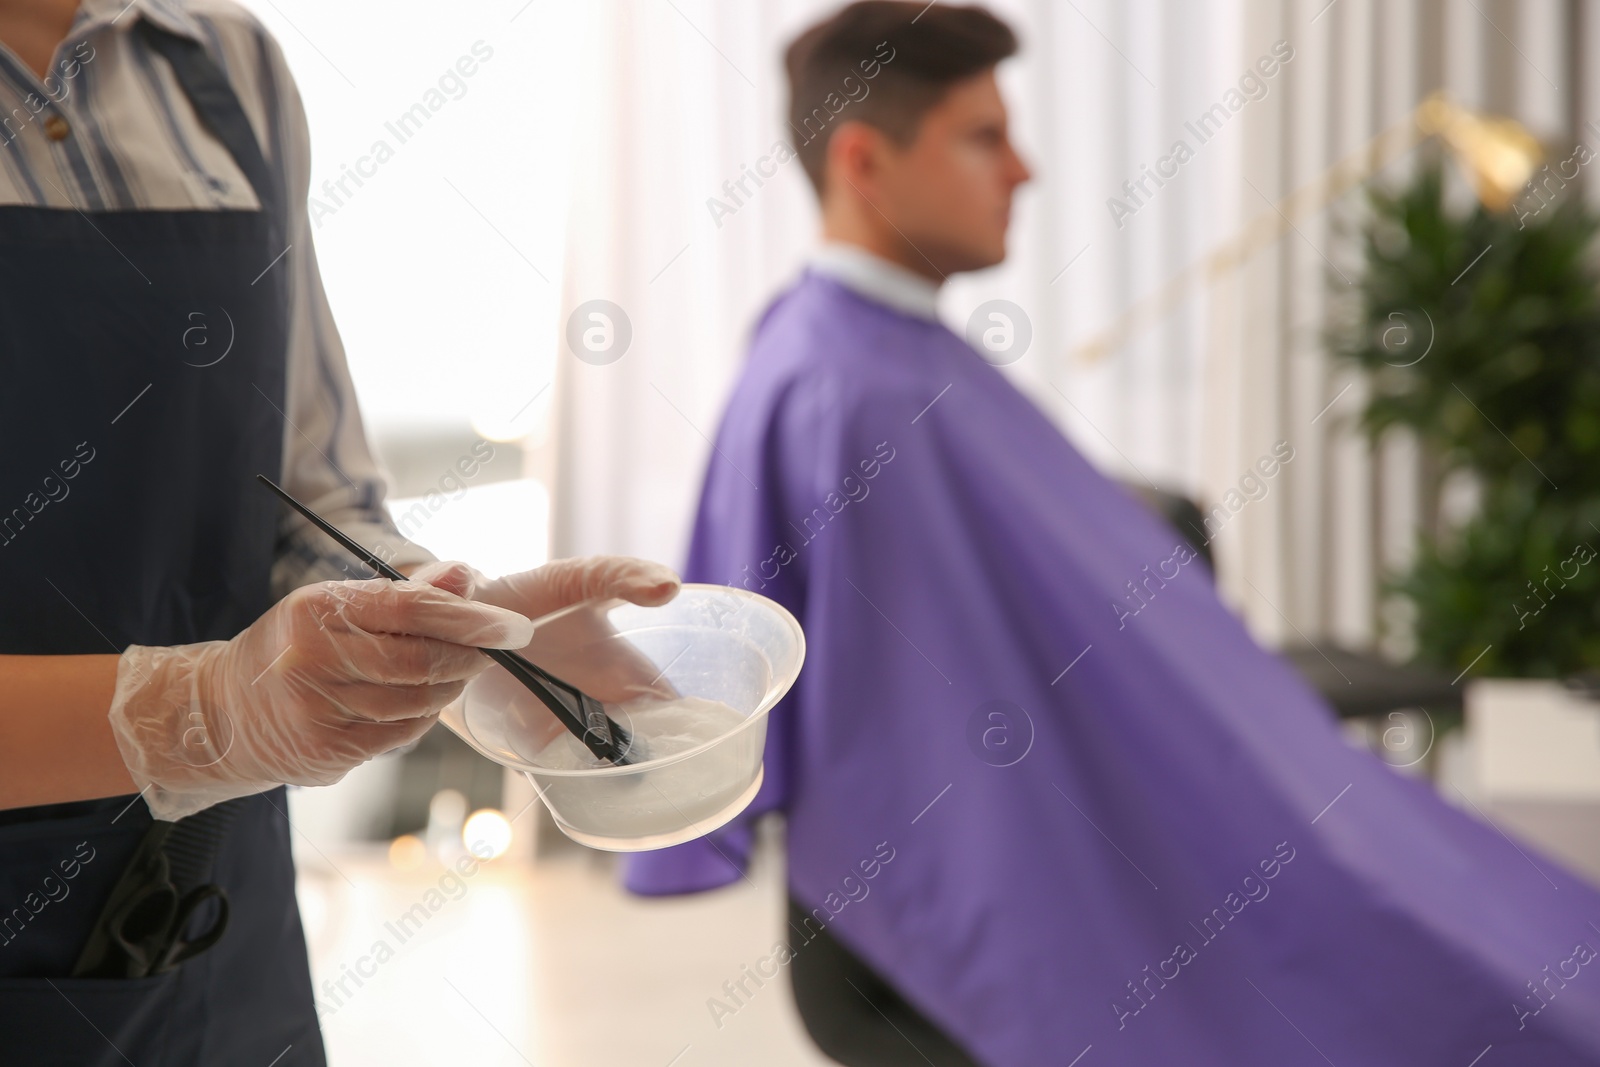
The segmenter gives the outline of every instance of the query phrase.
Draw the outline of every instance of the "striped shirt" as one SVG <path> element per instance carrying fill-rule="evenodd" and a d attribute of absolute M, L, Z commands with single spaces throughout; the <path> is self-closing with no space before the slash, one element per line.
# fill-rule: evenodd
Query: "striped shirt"
<path fill-rule="evenodd" d="M 255 17 L 230 0 L 81 0 L 73 26 L 53 56 L 48 75 L 41 78 L 0 43 L 0 204 L 84 210 L 254 210 L 260 206 L 253 187 L 225 147 L 202 126 L 167 62 L 130 31 L 138 17 L 202 43 L 226 73 L 287 196 L 289 246 L 278 261 L 265 252 L 261 268 L 289 271 L 286 419 L 282 483 L 289 491 L 397 565 L 427 561 L 432 555 L 401 538 L 383 506 L 384 483 L 367 443 L 343 349 L 322 285 L 307 217 L 310 164 L 309 132 L 303 106 L 279 47 Z M 272 582 L 277 595 L 308 582 L 359 576 L 365 571 L 296 515 L 284 517 Z"/>

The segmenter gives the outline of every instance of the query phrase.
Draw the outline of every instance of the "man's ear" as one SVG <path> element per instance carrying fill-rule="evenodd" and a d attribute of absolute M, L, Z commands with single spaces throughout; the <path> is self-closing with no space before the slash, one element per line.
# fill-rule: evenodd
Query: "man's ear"
<path fill-rule="evenodd" d="M 850 190 L 852 185 L 860 195 L 873 199 L 883 159 L 886 139 L 882 131 L 862 121 L 844 121 L 832 132 L 827 149 L 826 178 L 829 188 L 836 180 L 841 190 Z"/>

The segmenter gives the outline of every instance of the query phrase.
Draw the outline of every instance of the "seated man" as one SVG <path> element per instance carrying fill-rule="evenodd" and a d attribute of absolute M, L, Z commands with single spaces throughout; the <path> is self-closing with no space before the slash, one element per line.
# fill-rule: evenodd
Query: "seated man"
<path fill-rule="evenodd" d="M 1010 30 L 980 9 L 881 1 L 856 4 L 798 38 L 787 55 L 797 150 L 821 198 L 824 244 L 800 280 L 767 310 L 715 441 L 686 572 L 688 579 L 738 584 L 784 603 L 801 620 L 810 643 L 805 671 L 770 723 L 764 792 L 752 809 L 786 813 L 789 890 L 799 909 L 763 975 L 789 966 L 809 1027 L 845 1063 L 979 1063 L 995 1067 L 1323 1063 L 1380 1067 L 1600 1064 L 1600 893 L 1343 741 L 1326 707 L 1280 659 L 1256 647 L 1183 537 L 1088 464 L 1047 418 L 934 314 L 940 280 L 1001 261 L 1012 193 L 1029 173 L 1012 148 L 993 70 L 1015 47 Z M 638 893 L 681 893 L 738 879 L 752 836 L 744 824 L 705 841 L 632 858 L 626 879 Z M 880 983 L 835 982 L 897 1051 L 863 1052 L 806 1008 L 820 960 L 847 976 L 856 965 Z M 713 1017 L 736 1010 L 753 988 L 710 990 Z M 836 89 L 853 99 L 819 129 L 813 108 Z"/>

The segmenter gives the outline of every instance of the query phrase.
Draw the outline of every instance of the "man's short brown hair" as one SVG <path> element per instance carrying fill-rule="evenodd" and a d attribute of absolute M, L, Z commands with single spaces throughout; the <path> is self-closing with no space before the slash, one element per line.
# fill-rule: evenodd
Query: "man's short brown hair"
<path fill-rule="evenodd" d="M 911 0 L 859 0 L 801 34 L 788 47 L 785 58 L 790 92 L 789 121 L 797 153 L 815 189 L 822 193 L 827 146 L 838 123 L 853 120 L 869 123 L 903 146 L 912 141 L 923 114 L 938 103 L 953 84 L 991 69 L 1016 52 L 1018 41 L 1010 26 L 979 6 L 954 7 Z"/>

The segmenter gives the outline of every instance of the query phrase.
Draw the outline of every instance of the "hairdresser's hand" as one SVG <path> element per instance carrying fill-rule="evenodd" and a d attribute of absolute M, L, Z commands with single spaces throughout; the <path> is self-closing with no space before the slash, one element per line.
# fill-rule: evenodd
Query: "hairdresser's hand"
<path fill-rule="evenodd" d="M 279 784 L 327 785 L 374 756 L 413 741 L 490 661 L 474 647 L 516 648 L 527 644 L 533 628 L 527 619 L 513 611 L 465 599 L 450 588 L 471 585 L 471 570 L 460 564 L 432 564 L 429 569 L 437 585 L 424 580 L 327 582 L 296 589 L 233 640 L 172 647 L 131 646 L 122 654 L 109 720 L 126 764 L 156 818 L 175 819 L 230 798 L 263 791 Z"/>
<path fill-rule="evenodd" d="M 678 575 L 666 565 L 636 558 L 619 556 L 593 556 L 557 560 L 538 568 L 492 580 L 480 581 L 472 595 L 474 599 L 514 611 L 534 619 L 585 600 L 621 599 L 645 606 L 665 604 L 676 596 L 680 586 Z"/>
<path fill-rule="evenodd" d="M 647 696 L 667 698 L 675 695 L 657 667 L 627 642 L 616 638 L 602 609 L 606 601 L 621 599 L 645 606 L 663 605 L 678 594 L 680 578 L 665 565 L 631 557 L 599 556 L 558 560 L 539 568 L 493 580 L 481 579 L 463 594 L 535 619 L 535 635 L 521 651 L 528 659 L 604 702 L 616 703 Z M 533 722 L 556 722 L 523 687 L 503 671 L 495 668 L 473 683 L 474 697 L 500 707 L 525 706 Z M 589 601 L 593 608 L 579 607 L 552 621 L 541 617 Z M 433 563 L 416 572 L 419 579 L 432 581 Z"/>

